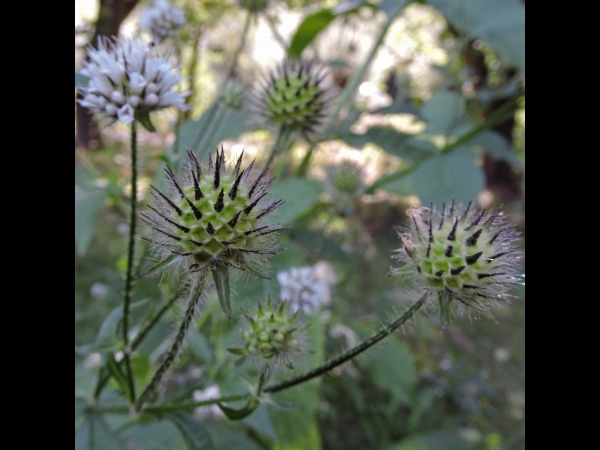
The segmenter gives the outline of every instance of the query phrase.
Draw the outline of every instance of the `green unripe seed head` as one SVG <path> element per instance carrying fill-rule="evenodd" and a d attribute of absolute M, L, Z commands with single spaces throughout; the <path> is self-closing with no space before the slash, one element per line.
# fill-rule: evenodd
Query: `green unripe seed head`
<path fill-rule="evenodd" d="M 419 287 L 438 300 L 442 309 L 444 326 L 447 325 L 449 308 L 451 304 L 471 307 L 486 314 L 493 301 L 508 301 L 509 297 L 507 290 L 511 284 L 518 283 L 520 275 L 515 271 L 516 265 L 520 261 L 519 254 L 515 247 L 517 236 L 513 227 L 504 220 L 501 211 L 488 212 L 484 209 L 472 207 L 470 202 L 466 209 L 453 204 L 449 207 L 443 207 L 440 214 L 432 207 L 413 208 L 407 211 L 410 226 L 406 229 L 399 229 L 397 234 L 404 245 L 393 258 L 404 263 L 404 267 L 391 269 L 393 274 L 407 276 Z"/>
<path fill-rule="evenodd" d="M 168 168 L 167 173 L 172 192 L 167 194 L 155 188 L 153 192 L 156 206 L 149 206 L 151 213 L 142 213 L 142 218 L 154 229 L 150 241 L 154 243 L 162 258 L 174 258 L 191 272 L 212 268 L 217 264 L 225 264 L 238 269 L 267 266 L 267 256 L 273 254 L 277 231 L 283 228 L 268 225 L 267 216 L 280 205 L 282 201 L 264 204 L 263 199 L 273 178 L 266 177 L 266 169 L 257 174 L 252 172 L 253 163 L 242 169 L 242 155 L 232 167 L 227 167 L 223 149 L 217 152 L 214 161 L 210 156 L 208 167 L 202 167 L 192 152 L 188 150 L 189 162 L 183 177 L 178 177 Z"/>

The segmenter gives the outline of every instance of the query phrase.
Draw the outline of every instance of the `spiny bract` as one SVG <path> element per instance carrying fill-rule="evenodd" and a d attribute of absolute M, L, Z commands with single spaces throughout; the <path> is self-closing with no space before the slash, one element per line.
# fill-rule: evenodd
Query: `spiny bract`
<path fill-rule="evenodd" d="M 286 60 L 279 65 L 270 73 L 266 84 L 258 95 L 258 100 L 261 105 L 261 113 L 269 120 L 290 132 L 299 132 L 305 136 L 316 132 L 318 127 L 326 116 L 326 111 L 329 106 L 330 100 L 328 96 L 330 89 L 323 86 L 327 74 L 324 69 L 315 67 L 312 61 L 292 60 Z"/>
<path fill-rule="evenodd" d="M 514 270 L 520 254 L 515 248 L 516 234 L 513 225 L 504 221 L 500 210 L 487 213 L 485 209 L 471 208 L 471 202 L 466 208 L 455 207 L 454 202 L 449 208 L 443 207 L 440 215 L 433 207 L 412 208 L 406 212 L 409 217 L 409 230 L 398 229 L 398 235 L 404 245 L 393 258 L 405 263 L 404 267 L 392 269 L 392 274 L 408 276 L 417 281 L 417 284 L 427 290 L 439 300 L 443 325 L 447 326 L 450 320 L 450 307 L 455 299 L 461 304 L 488 313 L 488 308 L 492 301 L 508 301 L 507 288 L 518 281 L 520 275 Z"/>
<path fill-rule="evenodd" d="M 282 302 L 278 305 L 272 304 L 269 298 L 265 307 L 259 304 L 257 312 L 244 314 L 250 324 L 241 332 L 242 347 L 228 350 L 235 354 L 245 356 L 261 356 L 267 363 L 275 357 L 290 365 L 290 356 L 301 351 L 302 330 L 298 323 L 298 313 L 290 314 L 287 302 Z"/>
<path fill-rule="evenodd" d="M 208 170 L 203 170 L 194 154 L 188 151 L 190 161 L 186 171 L 187 176 L 178 180 L 170 168 L 166 170 L 174 195 L 167 195 L 153 187 L 156 207 L 148 206 L 155 212 L 141 214 L 154 229 L 152 238 L 148 240 L 156 244 L 163 258 L 172 258 L 173 263 L 183 263 L 190 271 L 195 272 L 209 268 L 214 269 L 217 264 L 226 265 L 257 275 L 254 269 L 267 265 L 266 255 L 274 255 L 275 233 L 284 228 L 269 225 L 265 217 L 282 204 L 283 200 L 262 204 L 268 188 L 274 178 L 265 178 L 267 167 L 257 175 L 252 174 L 254 161 L 242 171 L 242 153 L 232 169 L 227 171 L 224 152 L 217 151 L 214 163 L 210 156 Z"/>

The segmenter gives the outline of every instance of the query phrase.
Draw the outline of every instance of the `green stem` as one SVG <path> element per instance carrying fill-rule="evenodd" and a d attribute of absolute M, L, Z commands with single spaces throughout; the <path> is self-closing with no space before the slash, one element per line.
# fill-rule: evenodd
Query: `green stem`
<path fill-rule="evenodd" d="M 157 413 L 181 410 L 190 410 L 198 407 L 211 405 L 219 403 L 243 400 L 249 397 L 251 394 L 240 394 L 238 395 L 224 396 L 220 398 L 201 401 L 185 402 L 148 406 L 144 408 L 144 413 Z M 126 414 L 130 413 L 130 409 L 126 406 L 95 406 L 92 408 L 98 412 L 116 414 Z"/>
<path fill-rule="evenodd" d="M 393 181 L 395 181 L 413 172 L 422 164 L 429 159 L 436 156 L 449 153 L 468 142 L 474 137 L 484 131 L 496 125 L 505 121 L 514 115 L 512 109 L 515 103 L 510 101 L 504 105 L 493 113 L 485 122 L 475 127 L 471 130 L 445 146 L 439 153 L 433 153 L 425 157 L 414 164 L 406 168 L 382 177 L 377 180 L 365 190 L 367 194 L 372 194 L 377 189 Z"/>
<path fill-rule="evenodd" d="M 198 277 L 193 286 L 190 293 L 190 300 L 177 334 L 171 347 L 157 371 L 136 404 L 136 410 L 139 411 L 143 405 L 154 393 L 160 384 L 164 375 L 174 361 L 181 349 L 188 329 L 195 315 L 196 310 L 206 284 L 206 272 L 200 272 Z"/>
<path fill-rule="evenodd" d="M 136 211 L 137 197 L 137 138 L 136 121 L 134 120 L 131 125 L 131 168 L 132 172 L 131 179 L 131 190 L 130 221 L 127 266 L 126 277 L 124 292 L 122 335 L 125 350 L 124 355 L 124 359 L 130 395 L 130 402 L 135 401 L 135 390 L 128 348 L 129 314 L 133 277 L 134 253 L 135 241 L 136 221 L 137 215 Z"/>
<path fill-rule="evenodd" d="M 179 297 L 181 290 L 180 290 L 171 298 L 141 331 L 140 331 L 131 344 L 131 352 L 135 351 L 146 336 L 157 323 L 164 314 L 175 302 Z M 98 382 L 94 392 L 94 398 L 98 399 L 101 393 L 109 379 L 110 375 L 105 371 L 101 369 L 99 376 Z"/>
<path fill-rule="evenodd" d="M 277 137 L 274 143 L 266 163 L 264 167 L 269 167 L 273 161 L 276 155 L 286 146 L 289 134 L 286 126 L 282 125 L 279 128 Z"/>
<path fill-rule="evenodd" d="M 226 76 L 225 84 L 233 74 L 237 66 L 239 54 L 242 52 L 246 40 L 246 36 L 248 32 L 252 13 L 248 10 L 245 21 L 243 30 L 241 35 L 240 42 L 235 52 L 230 66 Z"/>
<path fill-rule="evenodd" d="M 404 5 L 400 4 L 395 11 L 390 13 L 386 22 L 382 28 L 379 35 L 372 48 L 367 58 L 359 70 L 345 88 L 340 98 L 330 115 L 330 122 L 333 121 L 344 106 L 351 101 L 352 96 L 365 75 L 378 50 L 381 45 L 386 34 L 389 28 Z"/>
<path fill-rule="evenodd" d="M 267 387 L 262 392 L 273 393 L 287 389 L 321 375 L 353 358 L 377 343 L 386 337 L 403 324 L 424 305 L 426 293 L 406 311 L 395 320 L 382 329 L 377 333 L 353 348 L 331 359 L 322 365 L 305 373 L 295 377 Z"/>
<path fill-rule="evenodd" d="M 182 291 L 180 289 L 159 311 L 144 328 L 138 334 L 132 342 L 131 347 L 132 352 L 140 345 L 142 341 L 151 330 L 158 322 L 165 312 L 169 310 L 171 307 L 177 300 Z"/>

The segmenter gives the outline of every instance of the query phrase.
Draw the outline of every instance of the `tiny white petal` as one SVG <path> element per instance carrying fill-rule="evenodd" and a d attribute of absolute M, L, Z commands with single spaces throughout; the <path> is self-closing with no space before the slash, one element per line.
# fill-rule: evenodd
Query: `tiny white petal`
<path fill-rule="evenodd" d="M 147 81 L 140 73 L 134 72 L 130 74 L 129 73 L 130 83 L 130 88 L 133 93 L 138 94 L 142 92 L 147 83 Z"/>
<path fill-rule="evenodd" d="M 134 110 L 131 105 L 127 104 L 126 104 L 120 108 L 118 112 L 118 116 L 119 120 L 126 124 L 130 124 L 134 119 Z"/>
<path fill-rule="evenodd" d="M 110 116 L 116 116 L 118 112 L 118 108 L 112 103 L 108 103 L 105 108 L 106 113 Z"/>
<path fill-rule="evenodd" d="M 117 91 L 113 91 L 111 95 L 111 100 L 117 104 L 122 105 L 125 103 L 125 98 L 123 94 L 121 92 Z"/>
<path fill-rule="evenodd" d="M 130 97 L 129 96 L 128 102 L 131 106 L 135 108 L 139 105 L 141 101 L 140 97 L 134 95 Z"/>
<path fill-rule="evenodd" d="M 156 106 L 158 104 L 159 100 L 158 96 L 154 93 L 150 93 L 146 95 L 144 99 L 144 105 L 150 107 Z"/>

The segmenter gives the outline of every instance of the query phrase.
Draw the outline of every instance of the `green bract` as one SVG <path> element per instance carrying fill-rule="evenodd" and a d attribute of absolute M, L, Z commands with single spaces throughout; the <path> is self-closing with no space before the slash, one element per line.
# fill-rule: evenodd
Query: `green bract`
<path fill-rule="evenodd" d="M 265 306 L 260 305 L 255 313 L 245 315 L 249 322 L 249 326 L 241 332 L 242 344 L 241 348 L 229 349 L 232 353 L 245 356 L 259 356 L 268 362 L 275 357 L 281 359 L 289 365 L 289 357 L 294 353 L 300 352 L 302 332 L 298 325 L 298 313 L 290 314 L 287 302 L 281 302 L 278 306 L 272 305 L 270 299 Z"/>
<path fill-rule="evenodd" d="M 167 195 L 153 187 L 156 207 L 148 206 L 154 213 L 141 214 L 154 230 L 150 241 L 156 244 L 159 254 L 164 258 L 171 258 L 193 272 L 227 266 L 257 274 L 254 269 L 266 264 L 266 255 L 274 254 L 274 233 L 284 228 L 269 225 L 265 218 L 284 201 L 279 201 L 263 204 L 267 189 L 274 178 L 265 178 L 266 169 L 257 174 L 252 174 L 253 163 L 242 170 L 242 155 L 233 168 L 227 169 L 223 150 L 217 151 L 215 162 L 210 156 L 208 169 L 202 169 L 194 154 L 188 151 L 190 160 L 185 177 L 177 178 L 170 168 L 166 169 L 173 194 Z"/>
<path fill-rule="evenodd" d="M 315 67 L 312 61 L 305 61 L 289 60 L 283 62 L 270 73 L 268 81 L 258 96 L 258 100 L 261 104 L 261 112 L 267 119 L 291 132 L 296 131 L 305 134 L 314 133 L 324 117 L 330 101 L 327 97 L 328 89 L 323 87 L 323 83 L 326 76 L 325 70 Z"/>
<path fill-rule="evenodd" d="M 513 226 L 505 222 L 500 211 L 488 213 L 483 209 L 471 209 L 471 203 L 465 208 L 455 207 L 453 202 L 449 208 L 443 207 L 441 214 L 430 208 L 423 207 L 410 209 L 407 213 L 410 220 L 409 230 L 397 230 L 403 246 L 394 258 L 405 263 L 404 267 L 391 270 L 395 274 L 409 276 L 421 286 L 439 299 L 444 326 L 449 323 L 450 307 L 455 300 L 461 304 L 486 312 L 491 301 L 508 301 L 507 287 L 518 281 L 518 274 L 514 271 L 518 258 L 518 253 L 515 249 L 516 234 Z"/>

